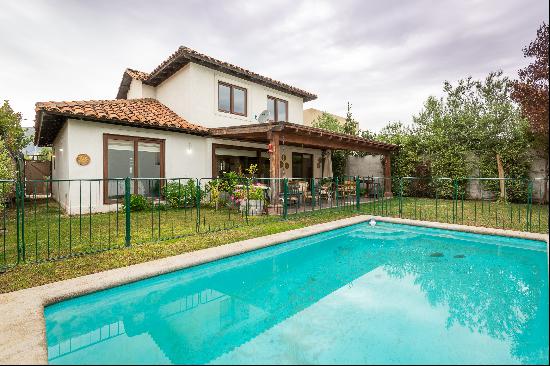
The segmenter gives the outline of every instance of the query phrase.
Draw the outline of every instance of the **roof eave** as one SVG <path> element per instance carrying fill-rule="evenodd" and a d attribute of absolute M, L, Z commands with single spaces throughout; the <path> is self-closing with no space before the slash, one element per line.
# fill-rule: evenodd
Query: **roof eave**
<path fill-rule="evenodd" d="M 85 121 L 97 122 L 132 127 L 142 128 L 175 132 L 184 133 L 199 136 L 207 136 L 209 133 L 208 129 L 198 130 L 174 126 L 162 126 L 146 124 L 141 122 L 121 120 L 102 118 L 98 118 L 82 115 L 49 111 L 43 110 L 38 110 L 35 124 L 35 134 L 34 143 L 38 146 L 50 146 L 55 139 L 55 136 L 52 137 L 50 142 L 47 142 L 46 145 L 40 144 L 40 138 L 42 130 L 42 122 L 45 115 L 62 117 L 68 119 L 68 118 Z"/>
<path fill-rule="evenodd" d="M 218 60 L 221 63 L 216 63 L 205 56 L 201 58 L 199 55 L 191 54 L 184 49 L 180 48 L 173 56 L 171 60 L 150 74 L 148 79 L 142 82 L 148 85 L 155 86 L 159 85 L 188 63 L 192 62 L 212 69 L 221 71 L 238 77 L 245 80 L 249 80 L 258 84 L 263 85 L 282 92 L 300 97 L 306 102 L 317 99 L 317 95 L 307 92 L 284 83 L 277 83 L 271 82 L 266 78 L 249 71 L 250 75 L 234 68 L 232 64 L 222 65 L 223 62 Z"/>

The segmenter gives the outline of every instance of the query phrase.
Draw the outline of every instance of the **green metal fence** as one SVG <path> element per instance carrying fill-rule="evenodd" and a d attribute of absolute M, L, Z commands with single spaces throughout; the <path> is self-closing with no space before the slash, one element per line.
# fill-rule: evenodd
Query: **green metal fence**
<path fill-rule="evenodd" d="M 393 197 L 389 198 L 378 195 L 374 201 L 361 206 L 361 212 L 378 215 L 411 219 L 488 227 L 522 231 L 548 233 L 548 208 L 547 199 L 548 180 L 544 179 L 526 180 L 521 179 L 475 178 L 452 179 L 448 178 L 427 178 L 405 177 L 403 178 L 392 178 Z"/>
<path fill-rule="evenodd" d="M 353 214 L 361 213 L 393 217 L 548 233 L 548 180 L 469 178 L 462 179 L 405 177 L 401 178 L 362 177 L 286 178 L 273 179 L 227 176 L 222 178 L 132 178 L 72 180 L 0 180 L 0 197 L 4 197 L 4 202 L 0 202 L 0 270 L 5 270 L 22 263 L 36 263 L 55 260 L 150 242 L 155 242 L 208 232 L 287 219 L 334 210 L 345 210 Z M 388 195 L 390 187 L 394 196 Z"/>

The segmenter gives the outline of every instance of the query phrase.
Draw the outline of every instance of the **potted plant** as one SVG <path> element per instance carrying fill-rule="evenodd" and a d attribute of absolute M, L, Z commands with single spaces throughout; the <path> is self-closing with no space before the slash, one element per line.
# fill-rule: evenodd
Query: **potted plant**
<path fill-rule="evenodd" d="M 241 212 L 242 212 L 248 209 L 248 214 L 253 216 L 262 214 L 265 204 L 265 195 L 264 191 L 259 184 L 254 184 L 247 187 L 241 187 L 237 189 L 231 199 L 238 205 Z"/>

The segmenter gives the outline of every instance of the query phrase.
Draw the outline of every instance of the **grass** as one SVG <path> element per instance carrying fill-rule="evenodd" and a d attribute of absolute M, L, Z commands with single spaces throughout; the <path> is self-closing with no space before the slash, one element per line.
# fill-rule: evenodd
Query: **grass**
<path fill-rule="evenodd" d="M 421 198 L 403 198 L 401 216 L 399 212 L 399 198 L 394 198 L 387 200 L 369 203 L 361 205 L 361 211 L 365 213 L 387 216 L 430 221 L 461 224 L 465 225 L 542 233 L 549 233 L 548 220 L 549 216 L 548 205 L 533 204 L 529 213 L 527 204 L 522 204 L 473 200 L 457 201 L 453 210 L 453 200 Z"/>
<path fill-rule="evenodd" d="M 0 251 L 0 265 L 10 266 L 17 262 L 17 234 L 24 237 L 25 246 L 20 251 L 26 262 L 39 262 L 68 257 L 80 254 L 95 253 L 125 246 L 125 215 L 122 210 L 106 213 L 90 213 L 84 209 L 80 214 L 67 216 L 57 202 L 41 202 L 27 202 L 23 211 L 20 231 L 16 226 L 16 213 L 15 209 L 7 210 L 3 218 L 6 230 L 0 239 L 2 247 Z M 147 210 L 131 213 L 131 245 L 183 237 L 196 234 L 198 224 L 200 231 L 217 231 L 246 224 L 246 218 L 238 210 L 226 208 L 217 210 L 206 207 L 201 207 L 201 219 L 198 223 L 196 208 L 166 209 L 157 206 Z M 267 220 L 250 216 L 247 221 Z M 24 242 L 21 237 L 18 242 Z"/>
<path fill-rule="evenodd" d="M 399 199 L 395 198 L 362 204 L 359 211 L 355 211 L 353 199 L 347 201 L 348 207 L 328 209 L 309 213 L 295 213 L 294 207 L 289 209 L 289 219 L 284 221 L 278 216 L 249 216 L 247 221 L 237 209 L 222 209 L 202 208 L 198 222 L 196 208 L 170 209 L 155 209 L 131 213 L 131 247 L 125 247 L 125 215 L 121 212 L 91 214 L 84 212 L 80 215 L 66 216 L 56 203 L 37 202 L 25 205 L 24 230 L 19 231 L 25 235 L 25 261 L 0 275 L 0 293 L 12 291 L 147 261 L 251 238 L 275 233 L 355 215 L 360 213 L 399 217 Z M 548 205 L 532 205 L 529 227 L 527 223 L 528 205 L 473 201 L 458 201 L 453 210 L 453 201 L 421 198 L 403 198 L 401 216 L 405 218 L 526 231 L 548 233 Z M 7 210 L 2 219 L 6 230 L 1 232 L 0 264 L 11 265 L 17 262 L 16 210 Z M 61 261 L 51 261 L 59 258 L 67 258 Z M 201 232 L 197 236 L 197 224 Z"/>
<path fill-rule="evenodd" d="M 357 212 L 350 210 L 322 210 L 313 214 L 297 215 L 291 220 L 282 220 L 276 217 L 262 218 L 251 218 L 253 222 L 248 225 L 237 226 L 229 229 L 190 235 L 179 238 L 163 240 L 139 245 L 134 245 L 128 248 L 122 246 L 118 249 L 69 258 L 61 261 L 50 261 L 39 263 L 20 264 L 0 275 L 0 293 L 9 292 L 71 278 L 157 259 L 256 237 L 272 234 L 347 217 L 354 216 Z M 100 222 L 98 218 L 96 222 Z"/>

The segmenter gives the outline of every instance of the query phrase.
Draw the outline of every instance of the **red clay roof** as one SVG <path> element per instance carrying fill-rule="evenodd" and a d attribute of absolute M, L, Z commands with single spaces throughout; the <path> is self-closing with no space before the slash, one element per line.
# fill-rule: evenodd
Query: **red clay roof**
<path fill-rule="evenodd" d="M 181 46 L 178 50 L 171 55 L 149 74 L 137 70 L 127 69 L 124 74 L 142 81 L 146 84 L 156 86 L 164 81 L 189 62 L 197 63 L 207 67 L 238 76 L 238 77 L 258 83 L 268 87 L 301 97 L 307 102 L 316 99 L 316 95 L 301 89 L 256 73 L 229 63 L 222 61 L 200 53 L 187 47 Z M 129 81 L 123 79 L 116 98 L 125 98 L 128 90 Z"/>
<path fill-rule="evenodd" d="M 42 132 L 41 116 L 46 115 L 50 117 L 58 116 L 78 118 L 115 123 L 118 122 L 122 124 L 173 130 L 201 134 L 205 134 L 209 131 L 201 126 L 189 123 L 166 106 L 155 99 L 146 98 L 142 99 L 92 100 L 89 101 L 45 102 L 36 103 L 35 141 L 50 144 L 61 125 L 52 120 L 48 121 L 48 125 Z M 47 131 L 49 136 L 43 136 Z"/>
<path fill-rule="evenodd" d="M 145 72 L 140 71 L 133 69 L 128 68 L 124 71 L 128 74 L 133 78 L 142 81 L 147 80 L 147 79 L 149 76 L 149 74 Z"/>

